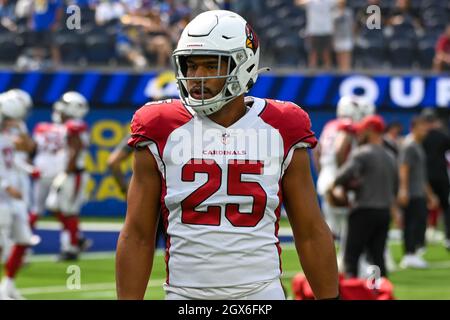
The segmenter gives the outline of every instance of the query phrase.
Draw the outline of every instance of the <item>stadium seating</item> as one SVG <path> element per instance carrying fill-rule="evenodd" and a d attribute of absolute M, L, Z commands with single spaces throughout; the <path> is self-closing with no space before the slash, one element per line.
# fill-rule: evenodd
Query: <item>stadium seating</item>
<path fill-rule="evenodd" d="M 393 27 L 393 33 L 389 39 L 389 53 L 391 62 L 394 67 L 405 68 L 411 68 L 413 65 L 415 57 L 416 43 L 416 36 L 414 26 L 410 23 L 403 23 Z"/>
<path fill-rule="evenodd" d="M 386 61 L 386 39 L 382 30 L 377 29 L 371 30 L 367 29 L 363 29 L 359 36 L 356 40 L 356 66 L 363 68 L 381 68 Z"/>
<path fill-rule="evenodd" d="M 399 25 L 391 26 L 385 25 L 380 32 L 362 27 L 356 37 L 356 45 L 354 53 L 354 66 L 361 68 L 377 68 L 381 65 L 393 68 L 419 68 L 426 69 L 431 68 L 431 63 L 437 36 L 441 34 L 450 19 L 450 2 L 439 0 L 410 0 L 411 9 L 418 15 L 421 26 L 414 25 L 409 21 Z M 269 61 L 272 66 L 290 66 L 294 67 L 304 65 L 306 59 L 305 38 L 306 17 L 304 8 L 296 6 L 292 0 L 267 0 L 255 3 L 240 6 L 248 12 L 239 12 L 251 22 L 262 42 L 263 54 L 263 62 Z M 94 11 L 83 12 L 83 28 L 79 31 L 64 32 L 64 25 L 61 25 L 61 30 L 54 35 L 53 40 L 60 49 L 63 64 L 75 65 L 84 58 L 88 63 L 104 65 L 121 63 L 130 66 L 130 62 L 116 57 L 114 29 L 121 21 L 111 21 L 112 29 L 101 27 L 95 24 Z M 36 41 L 32 32 L 28 29 L 30 24 L 24 19 L 18 19 L 18 30 L 16 34 L 0 29 L 0 64 L 8 65 L 15 62 L 17 58 L 24 49 L 35 45 Z M 368 4 L 368 0 L 348 0 L 347 5 L 355 14 L 363 12 Z M 380 4 L 384 17 L 388 17 L 396 5 L 396 0 L 382 0 Z M 173 19 L 169 16 L 166 20 L 168 28 L 180 18 Z M 178 17 L 179 13 L 175 11 L 172 14 Z M 393 29 L 390 35 L 386 37 L 389 32 L 389 28 Z M 102 36 L 102 31 L 107 34 Z"/>
<path fill-rule="evenodd" d="M 430 69 L 432 66 L 432 64 L 435 52 L 435 46 L 438 36 L 439 35 L 433 34 L 429 34 L 422 37 L 418 40 L 418 59 L 420 67 L 424 69 Z"/>
<path fill-rule="evenodd" d="M 60 49 L 61 53 L 62 62 L 69 64 L 78 64 L 83 57 L 85 50 L 84 42 L 82 37 L 80 34 L 73 32 L 59 32 L 55 37 L 55 42 Z"/>
<path fill-rule="evenodd" d="M 14 63 L 22 50 L 24 43 L 24 39 L 19 35 L 8 32 L 0 32 L 0 61 L 3 61 L 5 63 Z"/>

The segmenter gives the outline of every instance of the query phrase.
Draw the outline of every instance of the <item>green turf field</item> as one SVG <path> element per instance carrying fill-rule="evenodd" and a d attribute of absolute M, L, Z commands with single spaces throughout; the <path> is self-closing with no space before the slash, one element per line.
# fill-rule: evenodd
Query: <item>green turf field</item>
<path fill-rule="evenodd" d="M 115 299 L 114 266 L 114 256 L 112 252 L 107 254 L 85 255 L 83 259 L 75 264 L 80 267 L 81 275 L 81 289 L 69 290 L 66 285 L 68 274 L 66 273 L 68 266 L 75 263 L 63 263 L 55 262 L 53 257 L 37 257 L 21 271 L 16 284 L 24 296 L 29 299 Z M 430 270 L 400 270 L 392 273 L 390 279 L 394 283 L 395 295 L 398 299 L 450 299 L 450 254 L 442 246 L 430 245 L 425 256 L 426 260 L 430 262 Z M 165 268 L 163 253 L 159 251 L 155 259 L 152 276 L 146 295 L 146 299 L 164 299 L 162 284 L 165 278 Z M 292 245 L 284 244 L 282 257 L 284 274 L 283 282 L 290 294 L 291 291 L 290 280 L 300 269 L 295 249 Z M 396 262 L 400 262 L 401 254 L 401 246 L 393 243 L 391 247 Z"/>

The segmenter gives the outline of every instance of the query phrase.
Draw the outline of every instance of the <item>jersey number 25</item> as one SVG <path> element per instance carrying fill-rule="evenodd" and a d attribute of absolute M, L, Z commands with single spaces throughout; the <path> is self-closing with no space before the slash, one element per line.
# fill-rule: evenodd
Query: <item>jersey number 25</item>
<path fill-rule="evenodd" d="M 263 161 L 235 160 L 228 161 L 227 190 L 227 194 L 231 196 L 249 196 L 253 197 L 252 209 L 250 213 L 239 212 L 239 204 L 233 203 L 227 203 L 225 206 L 225 216 L 234 227 L 254 227 L 263 218 L 267 201 L 267 195 L 265 191 L 258 182 L 248 182 L 241 179 L 242 174 L 252 174 L 261 175 L 263 171 Z M 195 208 L 210 197 L 217 192 L 222 184 L 222 170 L 218 164 L 213 160 L 197 159 L 192 159 L 182 167 L 182 181 L 189 182 L 194 182 L 196 173 L 203 173 L 207 174 L 208 178 L 206 182 L 181 202 L 182 212 L 182 222 L 186 224 L 208 225 L 212 225 L 216 226 L 220 225 L 221 213 L 221 206 L 208 206 L 206 212 L 197 211 Z"/>

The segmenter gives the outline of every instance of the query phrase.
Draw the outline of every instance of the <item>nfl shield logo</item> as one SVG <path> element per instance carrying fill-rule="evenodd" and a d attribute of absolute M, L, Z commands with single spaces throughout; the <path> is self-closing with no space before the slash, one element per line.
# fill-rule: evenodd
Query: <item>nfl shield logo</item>
<path fill-rule="evenodd" d="M 222 143 L 226 145 L 227 144 L 229 143 L 230 134 L 226 133 L 223 133 L 222 136 Z"/>

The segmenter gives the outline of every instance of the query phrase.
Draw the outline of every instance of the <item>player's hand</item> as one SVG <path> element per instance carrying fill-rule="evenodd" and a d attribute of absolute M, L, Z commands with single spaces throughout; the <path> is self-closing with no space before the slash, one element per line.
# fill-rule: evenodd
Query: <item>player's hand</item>
<path fill-rule="evenodd" d="M 428 198 L 427 204 L 427 208 L 430 210 L 431 210 L 439 208 L 440 203 L 439 199 L 435 194 L 431 194 Z"/>
<path fill-rule="evenodd" d="M 341 186 L 333 186 L 327 193 L 327 197 L 330 204 L 336 207 L 347 207 L 349 204 L 347 194 L 345 189 Z"/>
<path fill-rule="evenodd" d="M 400 189 L 397 196 L 397 201 L 400 206 L 404 207 L 408 206 L 409 202 L 409 192 L 405 189 Z"/>
<path fill-rule="evenodd" d="M 401 209 L 396 206 L 392 208 L 391 216 L 392 214 L 393 223 L 396 229 L 403 229 L 403 219 Z"/>
<path fill-rule="evenodd" d="M 22 195 L 20 191 L 19 191 L 13 187 L 8 187 L 7 186 L 6 191 L 12 198 L 19 200 L 22 199 Z"/>
<path fill-rule="evenodd" d="M 41 173 L 39 169 L 35 168 L 34 167 L 30 175 L 32 176 L 30 177 L 34 180 L 40 179 L 41 175 Z"/>

